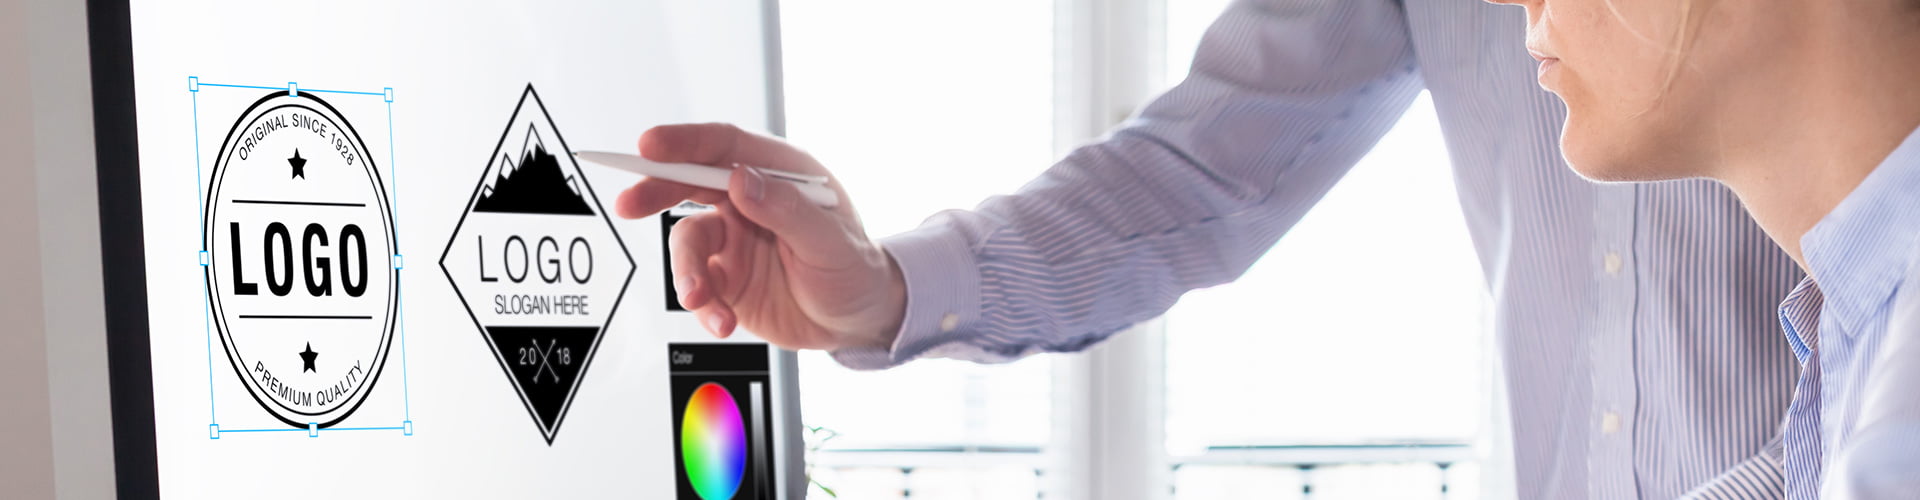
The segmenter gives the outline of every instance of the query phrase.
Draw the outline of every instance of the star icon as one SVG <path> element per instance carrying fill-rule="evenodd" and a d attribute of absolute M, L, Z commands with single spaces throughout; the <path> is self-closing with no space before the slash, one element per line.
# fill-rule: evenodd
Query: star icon
<path fill-rule="evenodd" d="M 307 162 L 307 160 L 301 157 L 297 149 L 294 152 L 294 156 L 287 160 L 292 168 L 292 177 L 297 178 L 304 178 L 304 167 Z"/>
<path fill-rule="evenodd" d="M 315 368 L 315 360 L 317 357 L 318 353 L 312 350 L 310 342 L 306 346 L 306 350 L 302 352 L 298 353 L 303 361 L 303 371 L 308 372 L 316 371 Z"/>

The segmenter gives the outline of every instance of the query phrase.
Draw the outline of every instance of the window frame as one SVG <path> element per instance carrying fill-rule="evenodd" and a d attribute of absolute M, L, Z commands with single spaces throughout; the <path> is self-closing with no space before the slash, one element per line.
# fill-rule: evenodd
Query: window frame
<path fill-rule="evenodd" d="M 1172 467 L 1165 445 L 1165 320 L 1158 318 L 1138 324 L 1081 353 L 1058 356 L 1054 364 L 1052 424 L 1041 486 L 1044 498 L 1135 500 L 1164 499 L 1171 496 Z M 1056 157 L 1102 136 L 1165 87 L 1167 0 L 1055 0 L 1055 134 Z"/>

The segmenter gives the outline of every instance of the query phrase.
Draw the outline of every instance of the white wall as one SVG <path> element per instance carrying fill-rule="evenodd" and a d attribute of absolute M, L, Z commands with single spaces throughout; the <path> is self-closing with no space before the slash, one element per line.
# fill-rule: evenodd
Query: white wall
<path fill-rule="evenodd" d="M 0 154 L 7 156 L 0 180 L 0 263 L 0 403 L 0 484 L 7 485 L 7 498 L 112 498 L 114 489 L 94 161 L 84 2 L 51 0 L 7 0 L 0 4 L 0 85 Z"/>
<path fill-rule="evenodd" d="M 0 4 L 0 64 L 0 106 L 0 151 L 9 152 L 0 181 L 0 264 L 0 299 L 0 365 L 0 427 L 0 477 L 0 484 L 8 485 L 9 494 L 26 498 L 49 498 L 53 492 L 53 469 L 45 339 L 42 333 L 38 231 L 39 225 L 36 201 L 30 84 L 24 77 L 28 56 L 26 6 L 16 1 Z"/>

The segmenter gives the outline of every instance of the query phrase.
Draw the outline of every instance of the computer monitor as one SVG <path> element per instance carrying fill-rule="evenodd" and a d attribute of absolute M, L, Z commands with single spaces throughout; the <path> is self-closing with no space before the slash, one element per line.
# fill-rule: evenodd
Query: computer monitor
<path fill-rule="evenodd" d="M 652 124 L 716 120 L 781 133 L 778 16 L 774 0 L 639 0 L 463 2 L 181 2 L 100 0 L 89 5 L 116 476 L 121 498 L 556 498 L 799 499 L 804 493 L 794 357 L 745 336 L 715 341 L 670 299 L 664 240 L 672 221 L 615 217 L 610 202 L 638 176 L 574 161 L 574 149 L 632 150 L 638 134 Z"/>

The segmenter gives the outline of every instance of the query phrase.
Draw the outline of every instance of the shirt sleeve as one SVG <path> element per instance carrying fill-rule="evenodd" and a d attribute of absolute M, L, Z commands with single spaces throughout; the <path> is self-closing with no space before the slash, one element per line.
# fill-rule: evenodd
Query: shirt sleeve
<path fill-rule="evenodd" d="M 973 210 L 938 213 L 917 229 L 880 242 L 903 272 L 908 298 L 905 320 L 891 348 L 848 348 L 832 353 L 841 364 L 858 369 L 880 369 L 921 357 L 943 357 L 985 362 L 1005 362 L 1038 352 L 1081 350 L 1131 325 L 1164 313 L 1184 292 L 1237 279 L 1396 123 L 1421 88 L 1401 4 L 1395 0 L 1235 1 L 1205 33 L 1189 77 L 1098 142 L 1081 147 L 1014 194 L 990 198 Z"/>

